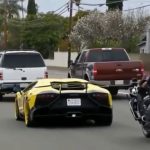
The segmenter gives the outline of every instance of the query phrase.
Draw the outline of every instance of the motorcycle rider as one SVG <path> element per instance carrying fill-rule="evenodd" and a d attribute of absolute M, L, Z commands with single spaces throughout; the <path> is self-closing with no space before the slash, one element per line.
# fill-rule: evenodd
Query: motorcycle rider
<path fill-rule="evenodd" d="M 139 82 L 138 95 L 137 99 L 138 103 L 137 103 L 139 110 L 139 111 L 142 117 L 143 116 L 145 115 L 145 107 L 143 106 L 147 105 L 147 107 L 150 103 L 150 101 L 144 101 L 144 97 L 149 94 L 150 94 L 150 76 L 144 76 L 142 80 Z"/>
<path fill-rule="evenodd" d="M 143 99 L 144 95 L 145 97 L 150 87 L 150 76 L 144 76 L 143 78 L 139 83 L 139 87 L 138 92 L 141 96 Z"/>

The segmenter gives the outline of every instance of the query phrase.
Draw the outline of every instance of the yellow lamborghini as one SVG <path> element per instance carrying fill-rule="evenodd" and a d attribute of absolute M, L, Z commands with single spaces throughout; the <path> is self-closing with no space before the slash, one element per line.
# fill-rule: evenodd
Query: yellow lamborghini
<path fill-rule="evenodd" d="M 112 99 L 111 95 L 109 91 L 105 89 L 90 83 L 85 80 L 73 78 L 68 78 L 64 79 L 41 79 L 37 81 L 32 83 L 23 90 L 16 88 L 15 107 L 16 120 L 25 120 L 26 127 L 33 126 L 36 121 L 40 119 L 45 119 L 50 120 L 55 119 L 61 119 L 59 118 L 68 119 L 70 118 L 75 119 L 83 119 L 87 120 L 88 119 L 95 120 L 96 124 L 111 125 L 113 116 L 112 109 Z"/>

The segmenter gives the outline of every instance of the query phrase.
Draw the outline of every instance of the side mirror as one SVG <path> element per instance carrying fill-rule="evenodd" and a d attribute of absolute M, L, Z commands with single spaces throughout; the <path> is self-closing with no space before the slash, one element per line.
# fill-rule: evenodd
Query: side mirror
<path fill-rule="evenodd" d="M 15 93 L 20 92 L 21 92 L 21 88 L 20 85 L 15 85 L 13 88 L 13 90 Z"/>

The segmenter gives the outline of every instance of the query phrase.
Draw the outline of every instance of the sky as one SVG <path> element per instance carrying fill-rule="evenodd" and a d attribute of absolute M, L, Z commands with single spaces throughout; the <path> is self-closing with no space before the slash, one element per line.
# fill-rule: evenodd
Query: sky
<path fill-rule="evenodd" d="M 65 7 L 61 7 L 63 8 L 57 11 L 56 10 L 60 8 L 60 7 L 64 5 L 68 2 L 70 1 L 68 0 L 35 0 L 36 4 L 37 2 L 38 7 L 38 11 L 41 12 L 45 13 L 51 11 L 55 11 L 57 12 L 54 12 L 59 14 L 59 13 L 64 16 L 69 16 L 69 11 L 68 13 L 67 9 L 66 7 L 66 12 L 64 13 L 60 11 Z M 125 0 L 123 4 L 124 4 L 123 6 L 123 10 L 133 9 L 133 8 L 149 5 L 149 6 L 145 7 L 144 8 L 145 11 L 149 14 L 150 14 L 150 4 L 150 0 Z M 107 8 L 106 5 L 100 6 L 102 7 L 96 6 L 89 6 L 81 5 L 81 10 L 92 10 L 96 9 L 102 11 L 102 12 L 106 11 Z M 93 4 L 105 4 L 106 2 L 106 0 L 81 0 L 82 3 Z M 74 15 L 77 11 L 78 9 L 74 4 L 73 6 L 73 13 Z M 25 8 L 26 8 L 28 0 L 24 0 L 26 1 L 23 3 Z"/>

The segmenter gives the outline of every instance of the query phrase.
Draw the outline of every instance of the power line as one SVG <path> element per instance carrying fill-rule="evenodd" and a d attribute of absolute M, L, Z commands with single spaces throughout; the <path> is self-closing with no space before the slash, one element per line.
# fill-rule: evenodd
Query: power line
<path fill-rule="evenodd" d="M 150 4 L 146 5 L 144 5 L 142 6 L 129 9 L 123 10 L 124 11 L 130 11 L 143 8 L 150 6 Z"/>
<path fill-rule="evenodd" d="M 65 13 L 66 12 L 68 12 L 68 7 L 66 10 L 62 11 L 58 14 L 56 15 L 61 15 Z"/>
<path fill-rule="evenodd" d="M 65 11 L 68 11 L 68 7 L 67 6 L 59 12 L 57 13 L 58 15 Z"/>
<path fill-rule="evenodd" d="M 116 0 L 116 1 L 108 3 L 100 3 L 96 4 L 90 3 L 80 3 L 80 5 L 93 6 L 100 6 L 100 7 L 104 5 L 111 4 L 120 3 L 118 2 L 128 1 L 126 0 Z M 72 2 L 77 3 L 75 1 Z"/>
<path fill-rule="evenodd" d="M 69 5 L 69 1 L 63 5 L 56 10 L 52 12 L 54 13 L 58 11 L 64 7 L 68 6 Z"/>

